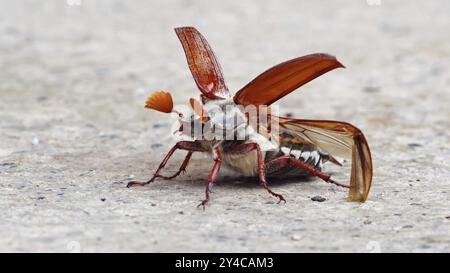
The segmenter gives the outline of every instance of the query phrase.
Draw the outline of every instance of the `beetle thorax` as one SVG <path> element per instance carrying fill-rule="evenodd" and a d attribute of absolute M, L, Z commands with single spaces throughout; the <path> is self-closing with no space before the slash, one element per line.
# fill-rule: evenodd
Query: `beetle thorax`
<path fill-rule="evenodd" d="M 257 143 L 260 147 L 262 151 L 276 150 L 278 145 L 277 143 L 273 143 L 266 137 L 255 130 L 256 126 L 252 126 L 248 119 L 248 115 L 254 115 L 257 119 L 256 111 L 248 111 L 248 109 L 241 105 L 236 105 L 232 98 L 224 100 L 211 100 L 204 105 L 204 109 L 210 120 L 210 126 L 214 128 L 215 133 L 223 134 L 225 140 L 245 140 L 249 142 Z"/>
<path fill-rule="evenodd" d="M 228 99 L 224 100 L 212 100 L 208 102 L 204 105 L 204 109 L 206 114 L 209 118 L 210 126 L 217 130 L 222 131 L 226 133 L 235 133 L 245 129 L 247 123 L 247 119 L 241 107 L 235 104 L 232 99 Z"/>

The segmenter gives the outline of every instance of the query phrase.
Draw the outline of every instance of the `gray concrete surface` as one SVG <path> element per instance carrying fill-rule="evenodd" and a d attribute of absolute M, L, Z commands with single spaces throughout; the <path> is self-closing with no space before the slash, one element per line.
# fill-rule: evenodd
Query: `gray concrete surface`
<path fill-rule="evenodd" d="M 246 251 L 307 252 L 317 251 L 394 252 L 450 252 L 450 161 L 450 75 L 449 1 L 276 1 L 80 1 L 80 5 L 68 5 L 66 1 L 24 1 L 0 1 L 0 251 L 91 252 Z M 337 56 L 348 68 L 334 71 L 316 80 L 280 101 L 281 112 L 304 118 L 336 119 L 351 122 L 364 130 L 372 149 L 374 164 L 373 189 L 366 204 L 347 203 L 345 190 L 311 179 L 306 181 L 292 180 L 272 181 L 272 188 L 286 196 L 287 204 L 279 205 L 257 183 L 226 171 L 221 174 L 210 204 L 205 211 L 196 208 L 203 192 L 211 162 L 206 156 L 197 155 L 185 175 L 171 182 L 160 181 L 147 188 L 128 189 L 124 186 L 131 179 L 145 179 L 154 171 L 163 155 L 174 142 L 170 135 L 171 118 L 143 108 L 146 96 L 158 89 L 172 90 L 177 104 L 186 103 L 189 97 L 199 94 L 188 70 L 182 49 L 173 31 L 174 26 L 195 25 L 209 40 L 220 60 L 229 88 L 235 91 L 268 67 L 287 59 L 315 52 L 326 52 Z M 336 178 L 346 181 L 349 168 L 327 167 Z M 185 153 L 179 152 L 168 165 L 166 173 L 176 171 Z M 327 198 L 325 202 L 315 202 L 310 199 L 317 195 Z"/>

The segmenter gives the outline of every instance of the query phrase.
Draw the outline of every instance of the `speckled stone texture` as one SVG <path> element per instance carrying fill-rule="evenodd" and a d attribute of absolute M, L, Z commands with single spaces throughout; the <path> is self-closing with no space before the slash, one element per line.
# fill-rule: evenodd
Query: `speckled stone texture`
<path fill-rule="evenodd" d="M 108 251 L 171 252 L 191 251 L 214 252 L 250 251 L 305 252 L 366 252 L 431 252 L 450 251 L 450 121 L 450 34 L 450 1 L 389 1 L 385 0 L 331 1 L 103 1 L 66 0 L 50 1 L 4 1 L 0 6 L 0 251 L 104 252 Z M 279 101 L 281 113 L 303 118 L 344 120 L 356 125 L 364 131 L 372 150 L 374 166 L 373 188 L 368 201 L 363 204 L 345 202 L 346 190 L 314 179 L 281 179 L 271 182 L 273 190 L 283 194 L 288 203 L 279 205 L 257 182 L 224 170 L 220 175 L 209 206 L 204 211 L 195 207 L 204 194 L 204 188 L 212 161 L 208 156 L 195 155 L 187 173 L 173 181 L 159 181 L 146 188 L 126 189 L 126 183 L 132 179 L 147 179 L 174 141 L 170 133 L 174 118 L 144 109 L 145 98 L 153 91 L 163 89 L 173 91 L 175 104 L 186 104 L 189 98 L 199 94 L 187 66 L 183 51 L 172 28 L 184 25 L 195 25 L 207 38 L 220 60 L 229 88 L 234 92 L 270 66 L 294 57 L 316 52 L 334 54 L 347 68 L 333 71 L 319 78 Z M 340 182 L 348 181 L 349 168 L 325 167 Z M 175 172 L 186 152 L 178 152 L 168 164 L 165 173 Z M 326 198 L 324 202 L 314 202 L 315 196 Z"/>

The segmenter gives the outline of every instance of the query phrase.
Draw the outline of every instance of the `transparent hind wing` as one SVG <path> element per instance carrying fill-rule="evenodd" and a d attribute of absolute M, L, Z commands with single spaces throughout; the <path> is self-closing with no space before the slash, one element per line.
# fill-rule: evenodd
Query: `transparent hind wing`
<path fill-rule="evenodd" d="M 314 144 L 320 149 L 334 156 L 341 157 L 352 160 L 349 196 L 349 201 L 355 201 L 364 202 L 367 198 L 371 187 L 373 170 L 370 149 L 364 134 L 356 127 L 348 123 L 336 121 L 320 120 L 304 120 L 279 117 L 271 117 L 278 118 L 280 126 L 280 133 L 285 131 L 300 138 L 307 143 Z"/>

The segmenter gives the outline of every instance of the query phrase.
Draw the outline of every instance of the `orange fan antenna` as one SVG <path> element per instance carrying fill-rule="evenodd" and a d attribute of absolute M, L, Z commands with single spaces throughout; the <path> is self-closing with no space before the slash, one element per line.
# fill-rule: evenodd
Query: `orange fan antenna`
<path fill-rule="evenodd" d="M 146 108 L 153 109 L 157 111 L 167 113 L 171 113 L 173 110 L 173 101 L 170 93 L 169 92 L 161 91 L 157 91 L 147 98 L 147 100 L 145 106 Z"/>

